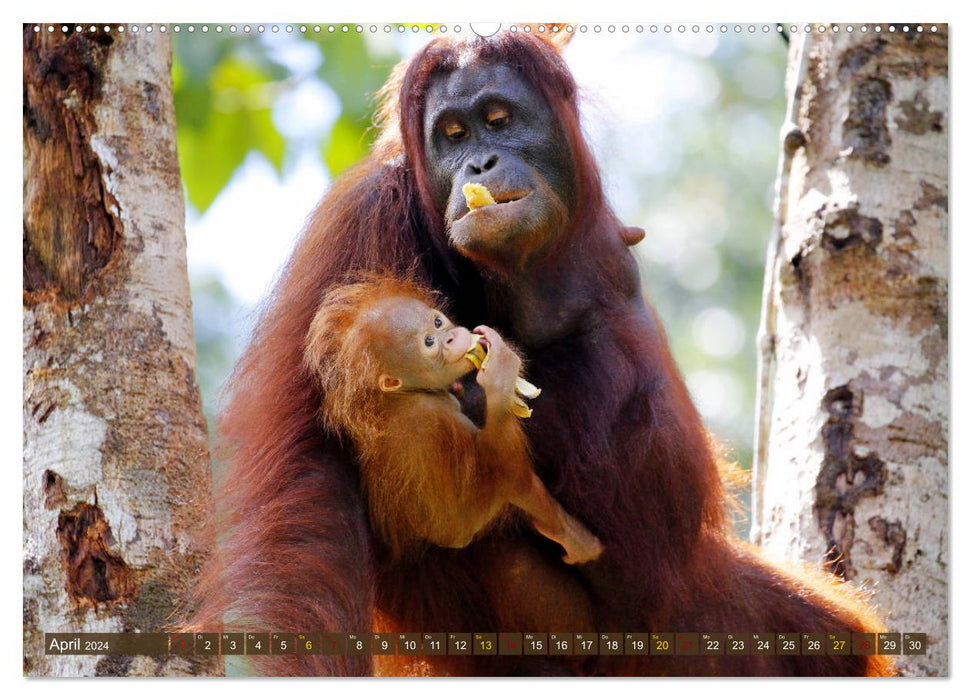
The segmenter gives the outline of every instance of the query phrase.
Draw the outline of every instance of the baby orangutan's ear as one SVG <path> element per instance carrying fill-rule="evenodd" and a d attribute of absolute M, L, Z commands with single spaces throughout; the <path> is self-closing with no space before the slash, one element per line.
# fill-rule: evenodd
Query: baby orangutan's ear
<path fill-rule="evenodd" d="M 387 392 L 392 392 L 397 391 L 402 388 L 402 383 L 400 379 L 384 374 L 379 377 L 379 386 L 382 391 Z"/>

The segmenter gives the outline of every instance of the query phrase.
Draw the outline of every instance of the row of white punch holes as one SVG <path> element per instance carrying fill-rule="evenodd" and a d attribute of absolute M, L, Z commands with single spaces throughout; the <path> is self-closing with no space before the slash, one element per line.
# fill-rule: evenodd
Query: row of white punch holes
<path fill-rule="evenodd" d="M 77 32 L 115 31 L 119 33 L 143 31 L 150 34 L 157 26 L 159 32 L 199 32 L 259 33 L 284 31 L 288 33 L 348 33 L 407 32 L 446 33 L 450 31 L 460 35 L 463 31 L 462 26 L 432 25 L 371 25 L 367 27 L 360 25 L 226 25 L 144 25 L 127 25 L 34 25 L 33 30 L 36 34 L 45 30 L 51 34 L 59 29 L 62 33 Z M 654 33 L 718 32 L 725 34 L 731 32 L 736 34 L 777 31 L 781 33 L 787 29 L 791 35 L 801 30 L 807 33 L 814 31 L 820 32 L 883 32 L 923 33 L 926 28 L 922 25 L 882 25 L 878 24 L 846 25 L 785 25 L 781 24 L 719 25 L 602 25 L 554 25 L 548 29 L 543 24 L 536 27 L 511 25 L 506 29 L 510 32 L 574 32 L 613 33 L 618 32 Z M 928 30 L 935 34 L 938 30 L 938 25 L 931 25 Z"/>

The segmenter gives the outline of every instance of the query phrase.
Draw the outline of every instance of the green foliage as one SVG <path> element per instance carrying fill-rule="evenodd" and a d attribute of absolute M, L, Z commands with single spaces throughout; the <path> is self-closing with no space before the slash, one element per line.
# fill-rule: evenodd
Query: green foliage
<path fill-rule="evenodd" d="M 261 153 L 281 172 L 285 147 L 285 141 L 276 129 L 271 118 L 273 91 L 267 75 L 259 67 L 231 57 L 216 65 L 210 80 L 208 101 L 212 104 L 207 117 L 197 128 L 188 119 L 185 125 L 178 121 L 180 162 L 190 201 L 200 212 L 205 211 L 224 187 L 252 149 Z M 191 86 L 191 90 L 198 90 L 198 86 Z"/>
<path fill-rule="evenodd" d="M 343 115 L 353 118 L 362 117 L 367 121 L 372 108 L 372 95 L 381 88 L 396 60 L 392 58 L 389 64 L 386 60 L 382 66 L 380 57 L 370 55 L 363 36 L 355 33 L 339 35 L 314 35 L 309 39 L 317 44 L 324 56 L 324 60 L 317 72 L 318 77 L 330 86 L 340 96 Z"/>
<path fill-rule="evenodd" d="M 342 114 L 332 128 L 329 138 L 323 143 L 322 156 L 329 172 L 333 174 L 339 174 L 363 158 L 367 153 L 371 145 L 366 133 L 360 122 L 356 122 L 345 114 Z"/>
<path fill-rule="evenodd" d="M 254 38 L 180 34 L 175 37 L 175 59 L 173 65 L 173 81 L 180 166 L 189 201 L 198 211 L 205 212 L 252 150 L 260 153 L 280 172 L 283 166 L 285 141 L 272 121 L 272 107 L 287 73 L 285 69 L 271 61 Z"/>
<path fill-rule="evenodd" d="M 288 67 L 275 59 L 265 40 L 249 35 L 182 34 L 174 35 L 173 83 L 181 170 L 189 201 L 201 214 L 205 212 L 252 151 L 261 154 L 281 173 L 290 146 L 274 121 L 272 110 L 278 98 L 299 84 Z M 392 50 L 375 51 L 357 32 L 336 34 L 310 32 L 292 40 L 317 46 L 323 58 L 315 76 L 334 92 L 340 103 L 340 113 L 331 130 L 320 139 L 321 157 L 334 176 L 365 156 L 373 139 L 370 130 L 375 95 L 400 57 Z"/>
<path fill-rule="evenodd" d="M 324 60 L 317 72 L 318 77 L 336 92 L 341 102 L 341 114 L 322 146 L 322 156 L 331 174 L 335 176 L 364 157 L 370 149 L 373 133 L 369 132 L 374 106 L 374 96 L 384 83 L 399 56 L 386 54 L 372 55 L 362 35 L 354 34 L 343 34 L 338 36 L 316 35 L 312 38 L 322 50 Z"/>

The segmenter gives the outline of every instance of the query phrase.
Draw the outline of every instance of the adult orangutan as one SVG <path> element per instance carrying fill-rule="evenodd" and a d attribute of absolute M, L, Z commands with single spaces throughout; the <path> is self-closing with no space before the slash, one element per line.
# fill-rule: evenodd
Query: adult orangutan
<path fill-rule="evenodd" d="M 673 360 L 656 318 L 641 298 L 637 267 L 625 244 L 636 237 L 620 225 L 605 200 L 597 168 L 580 130 L 576 84 L 554 45 L 535 34 L 501 32 L 490 39 L 435 40 L 395 73 L 384 91 L 383 130 L 370 158 L 339 180 L 319 205 L 283 274 L 231 381 L 232 394 L 221 425 L 233 451 L 221 502 L 231 507 L 226 552 L 205 581 L 198 626 L 247 623 L 264 630 L 454 632 L 555 631 L 642 632 L 820 632 L 877 631 L 878 625 L 854 595 L 829 581 L 781 572 L 730 534 L 716 456 Z M 529 380 L 545 388 L 526 427 L 537 472 L 557 500 L 599 537 L 605 549 L 598 561 L 574 568 L 561 562 L 559 548 L 528 529 L 498 529 L 462 550 L 431 547 L 418 561 L 395 562 L 370 531 L 356 460 L 334 431 L 322 431 L 315 416 L 322 399 L 301 359 L 308 328 L 323 295 L 360 269 L 406 273 L 414 267 L 422 282 L 448 298 L 458 324 L 490 324 L 525 351 Z M 893 671 L 885 656 L 664 657 L 660 656 L 490 657 L 382 657 L 376 671 L 389 673 L 788 674 L 875 674 Z M 290 674 L 371 673 L 369 657 L 263 656 L 263 672 Z M 470 181 L 488 187 L 497 203 L 470 212 L 460 191 Z"/>

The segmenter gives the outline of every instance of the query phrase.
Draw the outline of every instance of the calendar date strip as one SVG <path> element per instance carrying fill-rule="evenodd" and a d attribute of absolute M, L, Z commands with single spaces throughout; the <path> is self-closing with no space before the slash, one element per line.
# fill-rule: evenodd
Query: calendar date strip
<path fill-rule="evenodd" d="M 48 655 L 187 655 L 284 655 L 288 654 L 432 656 L 436 655 L 495 656 L 512 655 L 563 656 L 590 655 L 613 656 L 687 656 L 832 655 L 925 655 L 927 645 L 926 633 L 603 633 L 245 633 L 224 632 L 220 633 L 45 633 L 45 650 Z"/>

